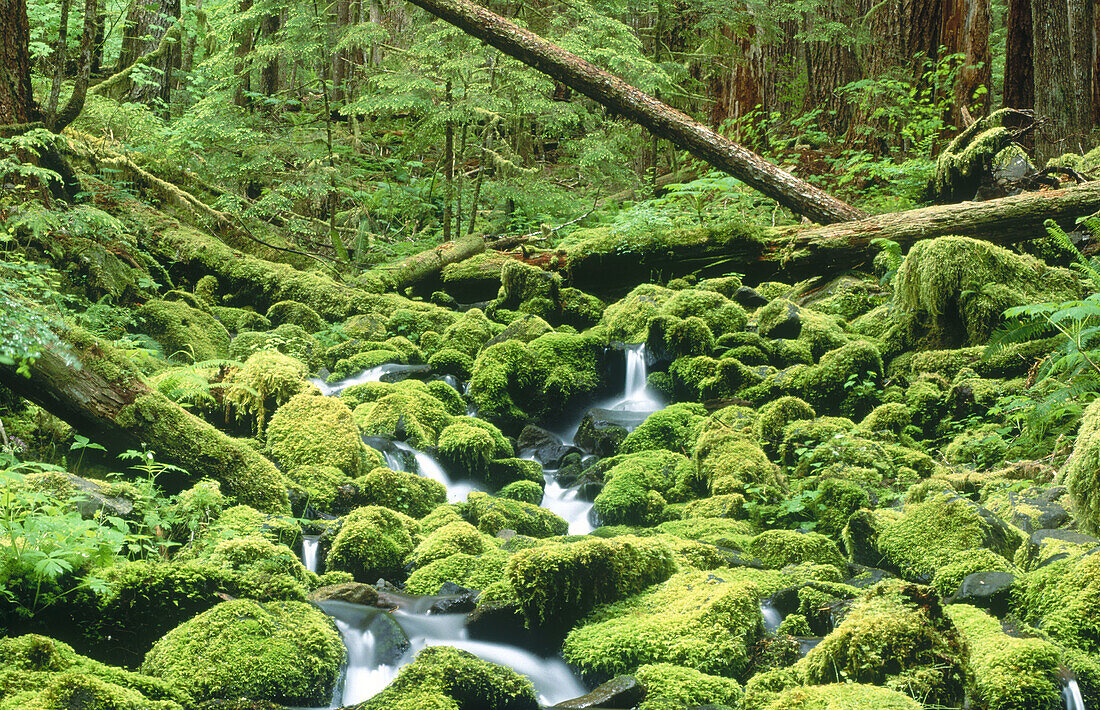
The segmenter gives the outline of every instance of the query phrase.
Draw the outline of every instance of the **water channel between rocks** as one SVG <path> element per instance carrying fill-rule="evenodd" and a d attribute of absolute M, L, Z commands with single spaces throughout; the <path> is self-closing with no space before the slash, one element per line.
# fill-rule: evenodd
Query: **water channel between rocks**
<path fill-rule="evenodd" d="M 448 646 L 465 650 L 486 661 L 509 667 L 531 680 L 540 703 L 550 705 L 584 695 L 588 689 L 559 657 L 541 657 L 517 646 L 469 639 L 465 614 L 432 614 L 429 609 L 438 598 L 397 595 L 402 603 L 393 611 L 336 601 L 319 601 L 318 606 L 333 619 L 348 651 L 347 665 L 329 708 L 335 708 L 362 702 L 381 692 L 422 649 L 429 646 Z M 448 503 L 463 503 L 470 492 L 484 490 L 482 485 L 449 473 L 432 455 L 401 441 L 368 436 L 363 441 L 380 452 L 388 468 L 417 474 L 445 485 Z M 624 349 L 626 375 L 622 394 L 590 406 L 583 411 L 605 410 L 618 413 L 629 430 L 665 404 L 647 388 L 645 354 L 643 346 L 631 346 Z M 540 505 L 569 522 L 569 534 L 588 534 L 594 529 L 593 504 L 582 496 L 579 489 L 559 481 L 556 470 L 544 466 L 545 490 Z M 387 363 L 331 384 L 317 378 L 311 380 L 325 395 L 335 396 L 354 385 L 417 373 L 424 368 Z M 319 569 L 319 542 L 317 536 L 304 536 L 302 547 L 303 564 L 314 573 Z M 551 432 L 560 437 L 562 446 L 573 447 L 573 436 L 581 422 L 581 417 L 563 420 L 560 430 Z M 533 453 L 520 451 L 520 456 L 538 461 Z"/>

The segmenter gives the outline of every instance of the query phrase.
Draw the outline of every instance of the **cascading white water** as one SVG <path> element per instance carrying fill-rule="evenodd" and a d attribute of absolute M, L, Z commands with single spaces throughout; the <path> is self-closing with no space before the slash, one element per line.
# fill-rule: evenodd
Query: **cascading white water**
<path fill-rule="evenodd" d="M 386 374 L 406 372 L 421 371 L 427 369 L 422 365 L 407 365 L 395 363 L 385 363 L 335 382 L 327 383 L 322 379 L 315 377 L 308 380 L 313 384 L 326 396 L 337 395 L 345 389 L 352 386 L 369 382 L 379 382 Z"/>
<path fill-rule="evenodd" d="M 568 535 L 582 535 L 590 533 L 594 529 L 590 519 L 592 503 L 581 499 L 579 495 L 579 490 L 574 487 L 566 488 L 559 484 L 553 471 L 547 471 L 545 477 L 544 497 L 540 505 L 564 519 L 569 523 Z"/>
<path fill-rule="evenodd" d="M 782 622 L 782 617 L 777 609 L 768 601 L 764 601 L 760 603 L 760 609 L 763 619 L 764 628 L 767 634 L 774 634 L 778 629 Z"/>
<path fill-rule="evenodd" d="M 457 481 L 452 479 L 437 460 L 428 454 L 413 447 L 403 442 L 393 441 L 389 443 L 393 450 L 380 450 L 387 466 L 393 470 L 415 473 L 443 484 L 447 489 L 448 502 L 465 502 L 468 493 L 484 489 L 471 481 Z M 402 452 L 413 459 L 416 471 L 409 471 L 404 458 L 395 452 Z"/>
<path fill-rule="evenodd" d="M 1083 698 L 1077 679 L 1073 678 L 1067 678 L 1063 687 L 1063 694 L 1066 710 L 1085 710 L 1085 704 Z"/>
<path fill-rule="evenodd" d="M 624 387 L 624 396 L 609 408 L 618 410 L 631 411 L 655 411 L 663 407 L 663 403 L 647 388 L 647 370 L 645 344 L 626 347 L 624 352 L 626 361 L 626 373 Z"/>
<path fill-rule="evenodd" d="M 319 536 L 303 535 L 302 546 L 302 558 L 303 564 L 309 572 L 317 573 L 318 569 L 318 558 Z"/>

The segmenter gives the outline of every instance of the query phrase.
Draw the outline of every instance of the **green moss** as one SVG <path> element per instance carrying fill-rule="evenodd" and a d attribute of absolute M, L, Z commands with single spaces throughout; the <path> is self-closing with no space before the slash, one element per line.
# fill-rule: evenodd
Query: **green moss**
<path fill-rule="evenodd" d="M 446 488 L 439 482 L 410 473 L 394 471 L 384 467 L 377 467 L 355 482 L 360 494 L 361 505 L 373 505 L 382 506 L 416 518 L 424 516 L 446 501 Z"/>
<path fill-rule="evenodd" d="M 620 448 L 620 454 L 630 454 L 655 449 L 664 449 L 678 453 L 687 454 L 692 450 L 705 420 L 705 409 L 699 404 L 684 403 L 671 405 L 648 416 L 645 421 L 627 436 Z"/>
<path fill-rule="evenodd" d="M 209 530 L 209 537 L 214 538 L 253 535 L 260 535 L 273 543 L 293 547 L 300 539 L 302 533 L 298 522 L 291 516 L 266 514 L 246 505 L 239 505 L 223 510 Z"/>
<path fill-rule="evenodd" d="M 486 534 L 495 535 L 504 529 L 511 529 L 522 535 L 538 538 L 542 538 L 567 534 L 569 526 L 568 522 L 550 511 L 533 504 L 491 496 L 483 493 L 473 492 L 468 495 L 468 503 L 465 507 L 466 514 L 470 521 Z"/>
<path fill-rule="evenodd" d="M 445 504 L 438 507 L 419 521 L 421 533 L 426 535 L 431 533 L 445 525 L 455 522 L 466 522 L 461 513 L 461 506 L 456 504 Z"/>
<path fill-rule="evenodd" d="M 792 421 L 803 420 L 814 420 L 817 415 L 810 405 L 797 397 L 785 396 L 770 402 L 760 409 L 760 414 L 754 427 L 754 434 L 758 440 L 771 447 L 772 452 L 776 451 L 782 440 L 784 428 Z"/>
<path fill-rule="evenodd" d="M 262 432 L 267 420 L 275 410 L 306 387 L 307 367 L 300 361 L 272 350 L 261 350 L 252 354 L 241 367 L 230 375 L 224 399 L 228 413 L 234 415 L 238 421 L 249 422 L 257 433 Z"/>
<path fill-rule="evenodd" d="M 851 608 L 843 621 L 806 656 L 802 663 L 807 684 L 850 682 L 882 685 L 902 692 L 927 704 L 958 706 L 964 698 L 965 672 L 965 645 L 931 588 L 888 582 L 874 587 Z"/>
<path fill-rule="evenodd" d="M 469 523 L 460 520 L 443 525 L 427 534 L 411 553 L 409 558 L 414 567 L 422 567 L 435 561 L 444 559 L 459 553 L 471 555 L 478 555 L 493 548 L 494 543 Z"/>
<path fill-rule="evenodd" d="M 240 333 L 229 346 L 229 355 L 232 359 L 243 361 L 259 350 L 273 349 L 303 362 L 311 370 L 318 368 L 323 362 L 323 347 L 315 338 L 300 327 L 292 324 L 284 324 L 270 331 L 264 332 L 250 332 Z"/>
<path fill-rule="evenodd" d="M 922 349 L 985 344 L 1006 308 L 1027 303 L 1067 300 L 1078 297 L 1079 287 L 1074 276 L 1067 270 L 1053 268 L 1030 256 L 1015 254 L 1002 247 L 971 238 L 952 236 L 918 242 L 912 247 L 895 277 L 895 322 L 906 342 L 915 344 Z"/>
<path fill-rule="evenodd" d="M 767 567 L 780 568 L 790 564 L 809 562 L 817 564 L 831 565 L 843 571 L 847 566 L 836 545 L 833 541 L 818 533 L 801 533 L 796 531 L 775 529 L 762 532 L 750 541 L 746 550 L 761 559 Z"/>
<path fill-rule="evenodd" d="M 863 383 L 878 384 L 883 377 L 883 362 L 878 348 L 868 341 L 855 341 L 823 355 L 819 363 L 803 370 L 797 386 L 803 391 L 803 398 L 821 412 L 850 416 L 863 414 L 874 407 L 873 392 L 869 392 Z"/>
<path fill-rule="evenodd" d="M 511 447 L 496 428 L 486 422 L 471 418 L 463 418 L 441 430 L 437 443 L 439 459 L 444 466 L 453 471 L 460 472 L 467 477 L 483 480 L 487 478 L 491 461 L 496 457 L 510 456 L 513 452 Z"/>
<path fill-rule="evenodd" d="M 969 651 L 969 665 L 974 687 L 974 696 L 981 707 L 991 710 L 1043 710 L 1063 707 L 1060 671 L 1062 665 L 1061 655 L 1057 646 L 1043 639 L 1013 637 L 1003 632 L 999 621 L 977 608 L 967 605 L 953 605 L 947 608 L 948 614 L 967 643 Z"/>
<path fill-rule="evenodd" d="M 980 572 L 995 571 L 1019 573 L 1013 564 L 997 553 L 984 549 L 978 549 L 955 553 L 946 564 L 942 565 L 936 572 L 930 584 L 946 599 L 955 593 L 968 575 Z"/>
<path fill-rule="evenodd" d="M 744 672 L 749 660 L 748 646 L 760 635 L 761 623 L 758 588 L 751 581 L 725 581 L 723 570 L 679 573 L 651 590 L 600 608 L 567 636 L 562 652 L 565 659 L 587 675 L 600 678 L 629 672 L 644 664 L 669 663 L 713 675 L 736 676 Z"/>
<path fill-rule="evenodd" d="M 441 375 L 450 375 L 462 380 L 466 380 L 470 378 L 474 362 L 474 357 L 449 347 L 445 347 L 436 352 L 428 358 L 428 364 L 434 373 Z"/>
<path fill-rule="evenodd" d="M 388 363 L 407 364 L 407 357 L 393 349 L 377 347 L 379 348 L 362 351 L 348 357 L 337 360 L 334 364 L 328 382 L 335 382 L 372 368 Z"/>
<path fill-rule="evenodd" d="M 1003 463 L 1009 450 L 1009 443 L 1000 435 L 998 424 L 987 424 L 982 426 L 961 432 L 943 449 L 943 454 L 948 463 L 965 465 L 978 469 L 993 467 Z"/>
<path fill-rule="evenodd" d="M 445 403 L 433 394 L 427 384 L 414 380 L 406 380 L 395 384 L 371 383 L 379 386 L 368 388 L 364 386 L 349 394 L 362 403 L 354 408 L 354 418 L 364 435 L 405 439 L 410 444 L 421 449 L 435 446 L 442 431 L 454 421 L 454 416 Z"/>
<path fill-rule="evenodd" d="M 660 308 L 673 294 L 672 290 L 652 284 L 642 284 L 633 289 L 626 297 L 606 308 L 601 322 L 607 325 L 609 338 L 613 341 L 628 343 L 641 343 L 646 339 L 648 320 L 660 313 Z"/>
<path fill-rule="evenodd" d="M 767 710 L 921 710 L 924 706 L 909 696 L 888 688 L 856 683 L 845 683 L 792 688 L 780 693 L 765 706 L 758 706 Z"/>
<path fill-rule="evenodd" d="M 405 590 L 411 594 L 431 595 L 438 594 L 442 585 L 449 582 L 474 590 L 485 590 L 494 585 L 506 581 L 504 569 L 510 553 L 500 550 L 489 550 L 480 554 L 471 554 L 457 552 L 443 558 L 435 560 L 417 569 L 411 574 L 406 582 Z"/>
<path fill-rule="evenodd" d="M 633 674 L 645 691 L 645 700 L 638 706 L 639 710 L 663 710 L 673 707 L 685 707 L 707 704 L 725 705 L 736 708 L 743 694 L 742 686 L 734 680 L 706 674 L 687 668 L 665 663 L 643 665 Z"/>
<path fill-rule="evenodd" d="M 642 525 L 654 525 L 665 518 L 665 503 L 670 500 L 676 502 L 688 498 L 695 472 L 689 458 L 660 448 L 633 454 L 625 454 L 601 461 L 598 465 L 604 472 L 605 485 L 594 501 L 594 508 L 602 524 L 611 525 L 625 524 Z"/>
<path fill-rule="evenodd" d="M 747 315 L 742 307 L 717 291 L 706 289 L 683 289 L 675 292 L 661 307 L 660 313 L 685 319 L 700 318 L 715 336 L 743 330 L 748 320 Z"/>
<path fill-rule="evenodd" d="M 715 341 L 713 333 L 703 318 L 692 316 L 687 318 L 673 320 L 667 324 L 667 328 L 663 332 L 664 343 L 673 358 L 685 356 L 710 355 L 715 347 Z M 658 319 L 652 319 L 650 323 L 650 341 L 654 336 L 654 327 L 656 323 L 663 322 Z"/>
<path fill-rule="evenodd" d="M 1087 531 L 1093 534 L 1100 534 L 1100 400 L 1096 400 L 1088 406 L 1082 416 L 1081 424 L 1072 453 L 1061 477 L 1069 491 L 1079 524 Z"/>
<path fill-rule="evenodd" d="M 229 353 L 230 337 L 224 326 L 209 313 L 190 307 L 184 303 L 159 300 L 151 300 L 137 310 L 134 316 L 142 331 L 158 342 L 169 358 L 185 362 L 195 362 L 226 357 Z"/>
<path fill-rule="evenodd" d="M 912 422 L 912 413 L 908 406 L 899 402 L 894 402 L 878 406 L 867 415 L 860 424 L 858 429 L 869 434 L 880 433 L 887 433 L 896 438 L 901 435 Z"/>
<path fill-rule="evenodd" d="M 497 497 L 519 501 L 533 505 L 539 505 L 542 501 L 544 493 L 542 485 L 538 482 L 531 480 L 518 480 L 507 484 L 501 488 L 497 493 Z"/>
<path fill-rule="evenodd" d="M 357 581 L 371 583 L 381 577 L 400 578 L 404 559 L 420 543 L 419 528 L 415 520 L 401 513 L 377 506 L 358 508 L 343 518 L 338 532 L 333 540 L 326 562 L 327 569 L 351 572 Z"/>
<path fill-rule="evenodd" d="M 740 433 L 725 427 L 716 425 L 710 427 L 698 440 L 694 453 L 700 484 L 712 495 L 740 494 L 759 498 L 766 501 L 785 488 L 785 481 L 778 467 L 770 461 L 762 449 Z"/>
<path fill-rule="evenodd" d="M 608 539 L 591 538 L 569 543 L 550 544 L 517 552 L 509 561 L 505 570 L 530 626 L 552 625 L 558 629 L 565 630 L 599 604 L 624 598 L 668 577 L 673 571 L 672 553 L 667 546 L 658 541 L 629 536 Z"/>
<path fill-rule="evenodd" d="M 380 694 L 358 706 L 358 710 L 460 710 L 464 708 L 478 708 L 482 710 L 537 710 L 538 706 L 530 681 L 511 670 L 479 659 L 466 651 L 445 647 L 428 647 L 419 653 L 413 663 L 403 668 L 397 678 Z"/>
<path fill-rule="evenodd" d="M 315 333 L 325 328 L 327 325 L 318 313 L 309 306 L 293 300 L 285 300 L 273 304 L 267 311 L 267 317 L 276 327 L 288 323 L 301 327 L 308 333 Z"/>
<path fill-rule="evenodd" d="M 236 600 L 221 603 L 169 632 L 147 654 L 142 665 L 143 672 L 162 678 L 192 693 L 197 700 L 220 698 L 244 698 L 275 701 L 287 704 L 320 705 L 328 702 L 346 654 L 340 637 L 331 620 L 315 607 L 301 602 L 274 602 L 262 604 L 249 600 Z"/>
<path fill-rule="evenodd" d="M 363 464 L 363 446 L 355 418 L 344 402 L 337 398 L 322 396 L 317 390 L 313 389 L 294 396 L 275 412 L 267 429 L 267 446 L 273 457 L 285 468 L 314 464 L 333 466 L 351 476 L 357 475 Z"/>
<path fill-rule="evenodd" d="M 596 325 L 601 319 L 606 305 L 598 298 L 575 288 L 562 288 L 559 293 L 559 300 L 561 311 L 561 321 L 563 325 L 571 325 L 579 331 L 583 331 Z"/>
<path fill-rule="evenodd" d="M 315 510 L 330 514 L 346 512 L 337 510 L 338 500 L 342 501 L 346 498 L 345 489 L 354 480 L 337 467 L 313 464 L 291 468 L 286 474 L 295 511 L 304 510 L 306 505 L 312 506 Z M 355 506 L 367 504 L 354 496 Z"/>
<path fill-rule="evenodd" d="M 659 531 L 688 540 L 698 541 L 717 546 L 736 550 L 744 548 L 752 538 L 755 532 L 748 522 L 719 518 L 709 518 L 699 517 L 665 522 L 658 526 Z"/>
<path fill-rule="evenodd" d="M 1090 654 L 1100 654 L 1100 555 L 1089 554 L 1059 559 L 1019 577 L 1014 606 L 1024 620 L 1037 626 L 1054 641 Z"/>
<path fill-rule="evenodd" d="M 523 482 L 529 482 L 538 485 L 541 491 L 544 481 L 542 467 L 538 462 L 527 459 L 511 458 L 495 459 L 490 462 L 486 482 L 491 489 L 502 489 L 514 483 Z"/>

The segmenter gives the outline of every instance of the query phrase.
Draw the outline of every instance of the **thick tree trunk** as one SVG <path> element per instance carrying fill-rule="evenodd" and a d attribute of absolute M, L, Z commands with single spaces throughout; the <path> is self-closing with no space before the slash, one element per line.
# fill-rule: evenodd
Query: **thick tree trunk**
<path fill-rule="evenodd" d="M 149 2 L 138 2 L 131 9 L 127 17 L 119 60 L 119 71 L 134 64 L 144 56 L 156 52 L 160 47 L 169 30 L 180 16 L 180 0 L 153 0 Z M 179 67 L 180 49 L 177 42 L 154 63 L 147 63 L 159 73 L 156 80 L 146 84 L 132 84 L 129 90 L 129 100 L 152 106 L 159 102 L 163 107 L 167 107 L 171 94 L 171 71 Z"/>
<path fill-rule="evenodd" d="M 1068 19 L 1073 71 L 1073 80 L 1070 87 L 1073 131 L 1074 137 L 1070 142 L 1071 149 L 1084 155 L 1091 147 L 1087 139 L 1092 127 L 1092 95 L 1094 40 L 1094 13 L 1093 0 L 1068 0 Z"/>
<path fill-rule="evenodd" d="M 1035 158 L 1041 167 L 1046 161 L 1063 153 L 1077 143 L 1072 85 L 1074 81 L 1070 47 L 1066 0 L 1032 0 L 1033 55 L 1033 69 L 1035 100 L 1034 108 L 1037 119 L 1044 121 L 1036 133 L 1035 142 Z"/>
<path fill-rule="evenodd" d="M 764 229 L 687 230 L 638 239 L 625 247 L 621 239 L 608 239 L 604 230 L 594 230 L 592 238 L 568 249 L 563 261 L 575 287 L 596 292 L 608 292 L 628 285 L 657 271 L 667 278 L 692 273 L 716 275 L 733 271 L 745 274 L 747 282 L 759 282 L 778 277 L 789 280 L 869 266 L 876 251 L 869 247 L 873 239 L 888 239 L 906 247 L 922 239 L 951 235 L 962 235 L 1005 245 L 1046 235 L 1043 223 L 1050 218 L 1071 229 L 1075 219 L 1100 211 L 1100 181 L 1062 190 L 1033 193 L 982 202 L 969 202 L 874 216 L 856 221 L 818 227 L 787 227 Z"/>
<path fill-rule="evenodd" d="M 1007 32 L 1006 45 L 1006 54 L 1002 108 L 1030 109 L 1034 106 L 1031 0 L 1009 0 L 1006 28 Z"/>
<path fill-rule="evenodd" d="M 59 417 L 93 440 L 118 448 L 139 448 L 143 443 L 154 451 L 158 460 L 179 466 L 190 474 L 191 479 L 169 481 L 178 488 L 206 476 L 217 480 L 242 503 L 270 512 L 288 511 L 285 483 L 274 465 L 243 442 L 236 441 L 183 409 L 146 385 L 133 365 L 105 342 L 79 329 L 59 330 L 59 334 L 72 351 L 69 356 L 47 350 L 31 365 L 29 378 L 17 373 L 15 367 L 0 365 L 0 383 Z"/>
<path fill-rule="evenodd" d="M 616 77 L 468 0 L 411 0 L 417 5 L 549 76 L 570 86 L 615 112 L 641 125 L 715 167 L 731 174 L 793 211 L 821 223 L 831 223 L 859 218 L 864 213 L 784 171 L 743 147 L 721 136 L 702 124 L 646 94 Z"/>
<path fill-rule="evenodd" d="M 37 119 L 30 78 L 29 29 L 26 0 L 0 0 L 0 125 L 25 124 Z"/>
<path fill-rule="evenodd" d="M 976 119 L 988 113 L 991 105 L 990 92 L 992 88 L 991 73 L 992 57 L 989 44 L 991 21 L 989 0 L 951 0 L 944 3 L 944 15 L 939 44 L 964 55 L 964 60 L 956 82 L 953 115 L 954 125 L 960 129 L 965 128 L 971 116 Z M 985 87 L 986 92 L 975 100 L 975 94 L 979 87 Z"/>

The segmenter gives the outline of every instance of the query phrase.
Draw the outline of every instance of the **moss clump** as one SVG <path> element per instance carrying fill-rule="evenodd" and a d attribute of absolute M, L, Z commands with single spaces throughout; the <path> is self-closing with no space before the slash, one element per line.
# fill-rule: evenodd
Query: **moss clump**
<path fill-rule="evenodd" d="M 524 502 L 533 505 L 539 505 L 542 501 L 544 493 L 542 484 L 531 480 L 519 480 L 511 482 L 499 489 L 496 495 L 501 498 Z"/>
<path fill-rule="evenodd" d="M 801 533 L 796 531 L 775 529 L 762 532 L 750 541 L 746 550 L 761 559 L 766 566 L 777 569 L 790 564 L 809 563 L 831 565 L 842 571 L 846 570 L 847 566 L 835 543 L 823 535 L 816 533 Z"/>
<path fill-rule="evenodd" d="M 305 363 L 310 370 L 318 368 L 322 364 L 324 352 L 319 341 L 299 326 L 291 324 L 285 324 L 270 331 L 264 332 L 248 332 L 239 334 L 229 346 L 229 355 L 232 359 L 243 361 L 256 351 L 273 349 Z"/>
<path fill-rule="evenodd" d="M 665 663 L 644 665 L 633 674 L 645 691 L 645 700 L 638 706 L 639 710 L 665 710 L 671 707 L 685 707 L 708 704 L 737 707 L 744 692 L 739 683 L 732 679 L 709 675 L 687 668 Z"/>
<path fill-rule="evenodd" d="M 0 638 L 0 708 L 7 710 L 69 710 L 73 708 L 111 709 L 116 708 L 132 708 L 136 710 L 179 710 L 184 706 L 191 706 L 193 700 L 186 691 L 160 679 L 110 666 L 80 655 L 64 643 L 44 636 L 25 635 Z"/>
<path fill-rule="evenodd" d="M 544 484 L 544 479 L 542 467 L 538 462 L 527 459 L 511 458 L 495 459 L 490 463 L 486 480 L 487 485 L 492 489 L 502 489 L 513 483 L 524 482 L 534 483 L 541 489 Z"/>
<path fill-rule="evenodd" d="M 471 492 L 464 513 L 483 533 L 495 535 L 504 529 L 511 529 L 522 535 L 537 538 L 542 538 L 567 534 L 569 526 L 568 522 L 550 511 L 533 504 L 491 496 L 483 493 Z"/>
<path fill-rule="evenodd" d="M 803 420 L 814 420 L 817 415 L 811 406 L 803 400 L 792 396 L 785 396 L 768 403 L 760 409 L 760 414 L 754 427 L 754 434 L 758 440 L 775 452 L 782 440 L 784 428 L 792 421 Z"/>
<path fill-rule="evenodd" d="M 261 350 L 251 355 L 240 368 L 230 375 L 225 396 L 227 412 L 236 416 L 237 420 L 252 424 L 256 433 L 263 432 L 266 421 L 277 409 L 306 387 L 307 367 L 300 361 L 273 350 Z"/>
<path fill-rule="evenodd" d="M 628 343 L 641 343 L 646 339 L 648 321 L 660 313 L 660 307 L 674 294 L 672 290 L 652 284 L 642 284 L 633 289 L 627 296 L 606 308 L 601 322 L 607 326 L 610 340 Z"/>
<path fill-rule="evenodd" d="M 749 660 L 748 646 L 759 636 L 762 623 L 757 585 L 746 581 L 727 581 L 723 570 L 679 573 L 651 590 L 622 601 L 602 607 L 586 619 L 586 623 L 568 634 L 563 649 L 564 658 L 590 677 L 601 678 L 629 672 L 644 664 L 669 663 L 713 675 L 736 676 L 744 672 Z"/>
<path fill-rule="evenodd" d="M 1056 560 L 1019 578 L 1016 594 L 1016 610 L 1024 620 L 1037 626 L 1054 641 L 1090 654 L 1100 654 L 1100 555 L 1089 554 L 1082 556 L 1073 556 Z"/>
<path fill-rule="evenodd" d="M 722 494 L 687 502 L 680 511 L 684 519 L 697 518 L 740 518 L 744 516 L 745 497 L 740 494 Z"/>
<path fill-rule="evenodd" d="M 403 668 L 397 678 L 377 696 L 357 706 L 358 710 L 458 710 L 462 708 L 478 708 L 484 710 L 537 710 L 538 706 L 530 681 L 511 670 L 479 659 L 469 652 L 447 647 L 428 647 L 419 653 L 413 663 Z"/>
<path fill-rule="evenodd" d="M 663 314 L 685 319 L 700 318 L 712 333 L 716 336 L 743 330 L 748 320 L 748 316 L 742 307 L 717 291 L 706 289 L 684 289 L 675 292 L 663 305 L 659 312 Z"/>
<path fill-rule="evenodd" d="M 674 570 L 672 551 L 660 541 L 629 536 L 609 539 L 586 539 L 576 542 L 550 544 L 517 552 L 508 562 L 506 573 L 519 600 L 521 608 L 530 625 L 566 629 L 598 605 L 624 598 L 668 577 Z"/>
<path fill-rule="evenodd" d="M 780 693 L 765 706 L 758 706 L 767 710 L 920 710 L 926 706 L 906 695 L 888 688 L 856 683 L 845 683 L 792 688 Z"/>
<path fill-rule="evenodd" d="M 284 300 L 273 304 L 268 310 L 266 316 L 274 325 L 278 326 L 289 323 L 300 327 L 308 333 L 315 333 L 324 329 L 327 325 L 318 313 L 309 306 L 293 300 Z"/>
<path fill-rule="evenodd" d="M 426 448 L 436 445 L 440 433 L 454 421 L 454 414 L 437 394 L 442 394 L 442 390 L 432 388 L 424 383 L 414 380 L 406 380 L 395 384 L 371 383 L 354 387 L 345 392 L 343 398 L 353 405 L 359 403 L 354 408 L 355 419 L 364 435 L 403 439 L 415 447 Z M 445 383 L 439 383 L 441 387 L 453 392 Z"/>
<path fill-rule="evenodd" d="M 598 466 L 604 473 L 605 485 L 593 502 L 602 525 L 653 525 L 665 519 L 666 501 L 682 501 L 687 498 L 695 473 L 690 460 L 685 456 L 662 449 L 618 456 L 600 462 Z"/>
<path fill-rule="evenodd" d="M 723 495 L 738 494 L 758 497 L 764 502 L 785 489 L 785 479 L 777 466 L 771 462 L 761 448 L 738 432 L 719 426 L 712 426 L 698 441 L 694 453 L 698 477 L 703 489 L 713 495 Z"/>
<path fill-rule="evenodd" d="M 513 452 L 512 448 L 497 429 L 491 424 L 471 418 L 463 418 L 441 430 L 437 442 L 439 459 L 447 469 L 466 478 L 485 480 L 488 476 L 491 461 L 496 458 L 511 456 Z"/>
<path fill-rule="evenodd" d="M 1062 477 L 1073 501 L 1077 520 L 1085 530 L 1093 534 L 1100 534 L 1100 399 L 1088 406 L 1082 416 L 1081 424 L 1072 453 L 1067 463 Z"/>
<path fill-rule="evenodd" d="M 1033 257 L 1013 253 L 1002 247 L 971 238 L 951 236 L 918 242 L 909 252 L 895 277 L 894 311 L 896 324 L 904 341 L 923 349 L 985 344 L 1006 308 L 1027 303 L 1067 300 L 1078 297 L 1079 287 L 1073 274 L 1067 270 L 1054 268 Z"/>
<path fill-rule="evenodd" d="M 342 570 L 352 573 L 357 581 L 371 583 L 380 577 L 401 578 L 404 559 L 420 541 L 419 528 L 415 520 L 401 513 L 377 506 L 369 506 L 357 509 L 343 518 L 326 560 L 326 567 L 331 570 Z"/>
<path fill-rule="evenodd" d="M 937 570 L 932 580 L 931 584 L 944 599 L 951 597 L 959 588 L 965 578 L 971 574 L 989 571 L 994 571 L 1018 573 L 1014 565 L 1002 556 L 990 550 L 982 549 L 964 551 L 955 553 L 948 561 Z"/>
<path fill-rule="evenodd" d="M 887 582 L 875 587 L 853 605 L 844 620 L 807 655 L 801 665 L 808 684 L 848 682 L 882 685 L 920 699 L 923 703 L 953 707 L 961 704 L 965 694 L 965 645 L 951 621 L 945 614 L 936 595 L 930 588 Z"/>
<path fill-rule="evenodd" d="M 249 600 L 235 600 L 221 603 L 169 632 L 149 650 L 142 665 L 143 672 L 162 678 L 188 690 L 197 700 L 246 698 L 296 705 L 323 705 L 330 697 L 346 654 L 338 632 L 330 619 L 314 606 L 300 602 L 274 602 L 262 604 Z"/>
<path fill-rule="evenodd" d="M 806 368 L 798 379 L 797 387 L 803 392 L 803 398 L 820 412 L 850 416 L 861 416 L 870 411 L 875 405 L 873 386 L 882 381 L 884 367 L 878 347 L 868 341 L 856 341 L 824 354 L 817 365 Z"/>
<path fill-rule="evenodd" d="M 1002 631 L 1001 623 L 981 610 L 968 605 L 952 605 L 947 608 L 948 614 L 967 643 L 969 654 L 969 666 L 977 702 L 984 708 L 991 710 L 1040 710 L 1062 707 L 1060 670 L 1062 666 L 1061 653 L 1056 645 L 1039 638 L 1021 638 L 1010 636 Z"/>
<path fill-rule="evenodd" d="M 409 555 L 409 559 L 414 567 L 421 567 L 459 553 L 471 555 L 478 555 L 492 548 L 494 543 L 466 521 L 458 521 L 448 523 L 428 533 Z"/>
<path fill-rule="evenodd" d="M 292 506 L 295 512 L 302 511 L 308 506 L 327 514 L 346 513 L 352 508 L 367 504 L 357 495 L 350 496 L 355 503 L 349 507 L 345 504 L 348 499 L 347 493 L 351 491 L 349 487 L 353 480 L 341 470 L 333 466 L 311 464 L 293 468 L 285 473 L 287 480 Z"/>
<path fill-rule="evenodd" d="M 489 550 L 480 554 L 454 553 L 444 558 L 435 560 L 415 570 L 406 581 L 405 590 L 413 594 L 430 595 L 438 594 L 443 584 L 449 582 L 470 589 L 483 591 L 494 585 L 506 583 L 505 566 L 510 554 L 502 550 Z"/>
<path fill-rule="evenodd" d="M 363 446 L 355 418 L 345 403 L 336 398 L 322 396 L 315 388 L 294 396 L 275 412 L 267 429 L 267 446 L 273 457 L 286 469 L 312 464 L 334 466 L 350 476 L 357 476 L 363 464 Z"/>
<path fill-rule="evenodd" d="M 168 358 L 188 362 L 195 362 L 226 357 L 229 353 L 230 337 L 224 326 L 209 313 L 191 307 L 181 302 L 151 300 L 135 311 L 135 319 L 142 331 L 153 338 L 163 349 Z"/>
<path fill-rule="evenodd" d="M 627 436 L 619 450 L 619 454 L 628 454 L 657 449 L 662 449 L 683 454 L 690 453 L 700 432 L 705 418 L 706 410 L 702 405 L 691 403 L 684 403 L 671 405 L 648 416 L 645 421 Z"/>
<path fill-rule="evenodd" d="M 446 501 L 446 488 L 439 482 L 406 472 L 399 472 L 379 466 L 355 481 L 363 505 L 373 505 L 385 507 L 415 518 L 423 517 L 436 507 Z"/>

